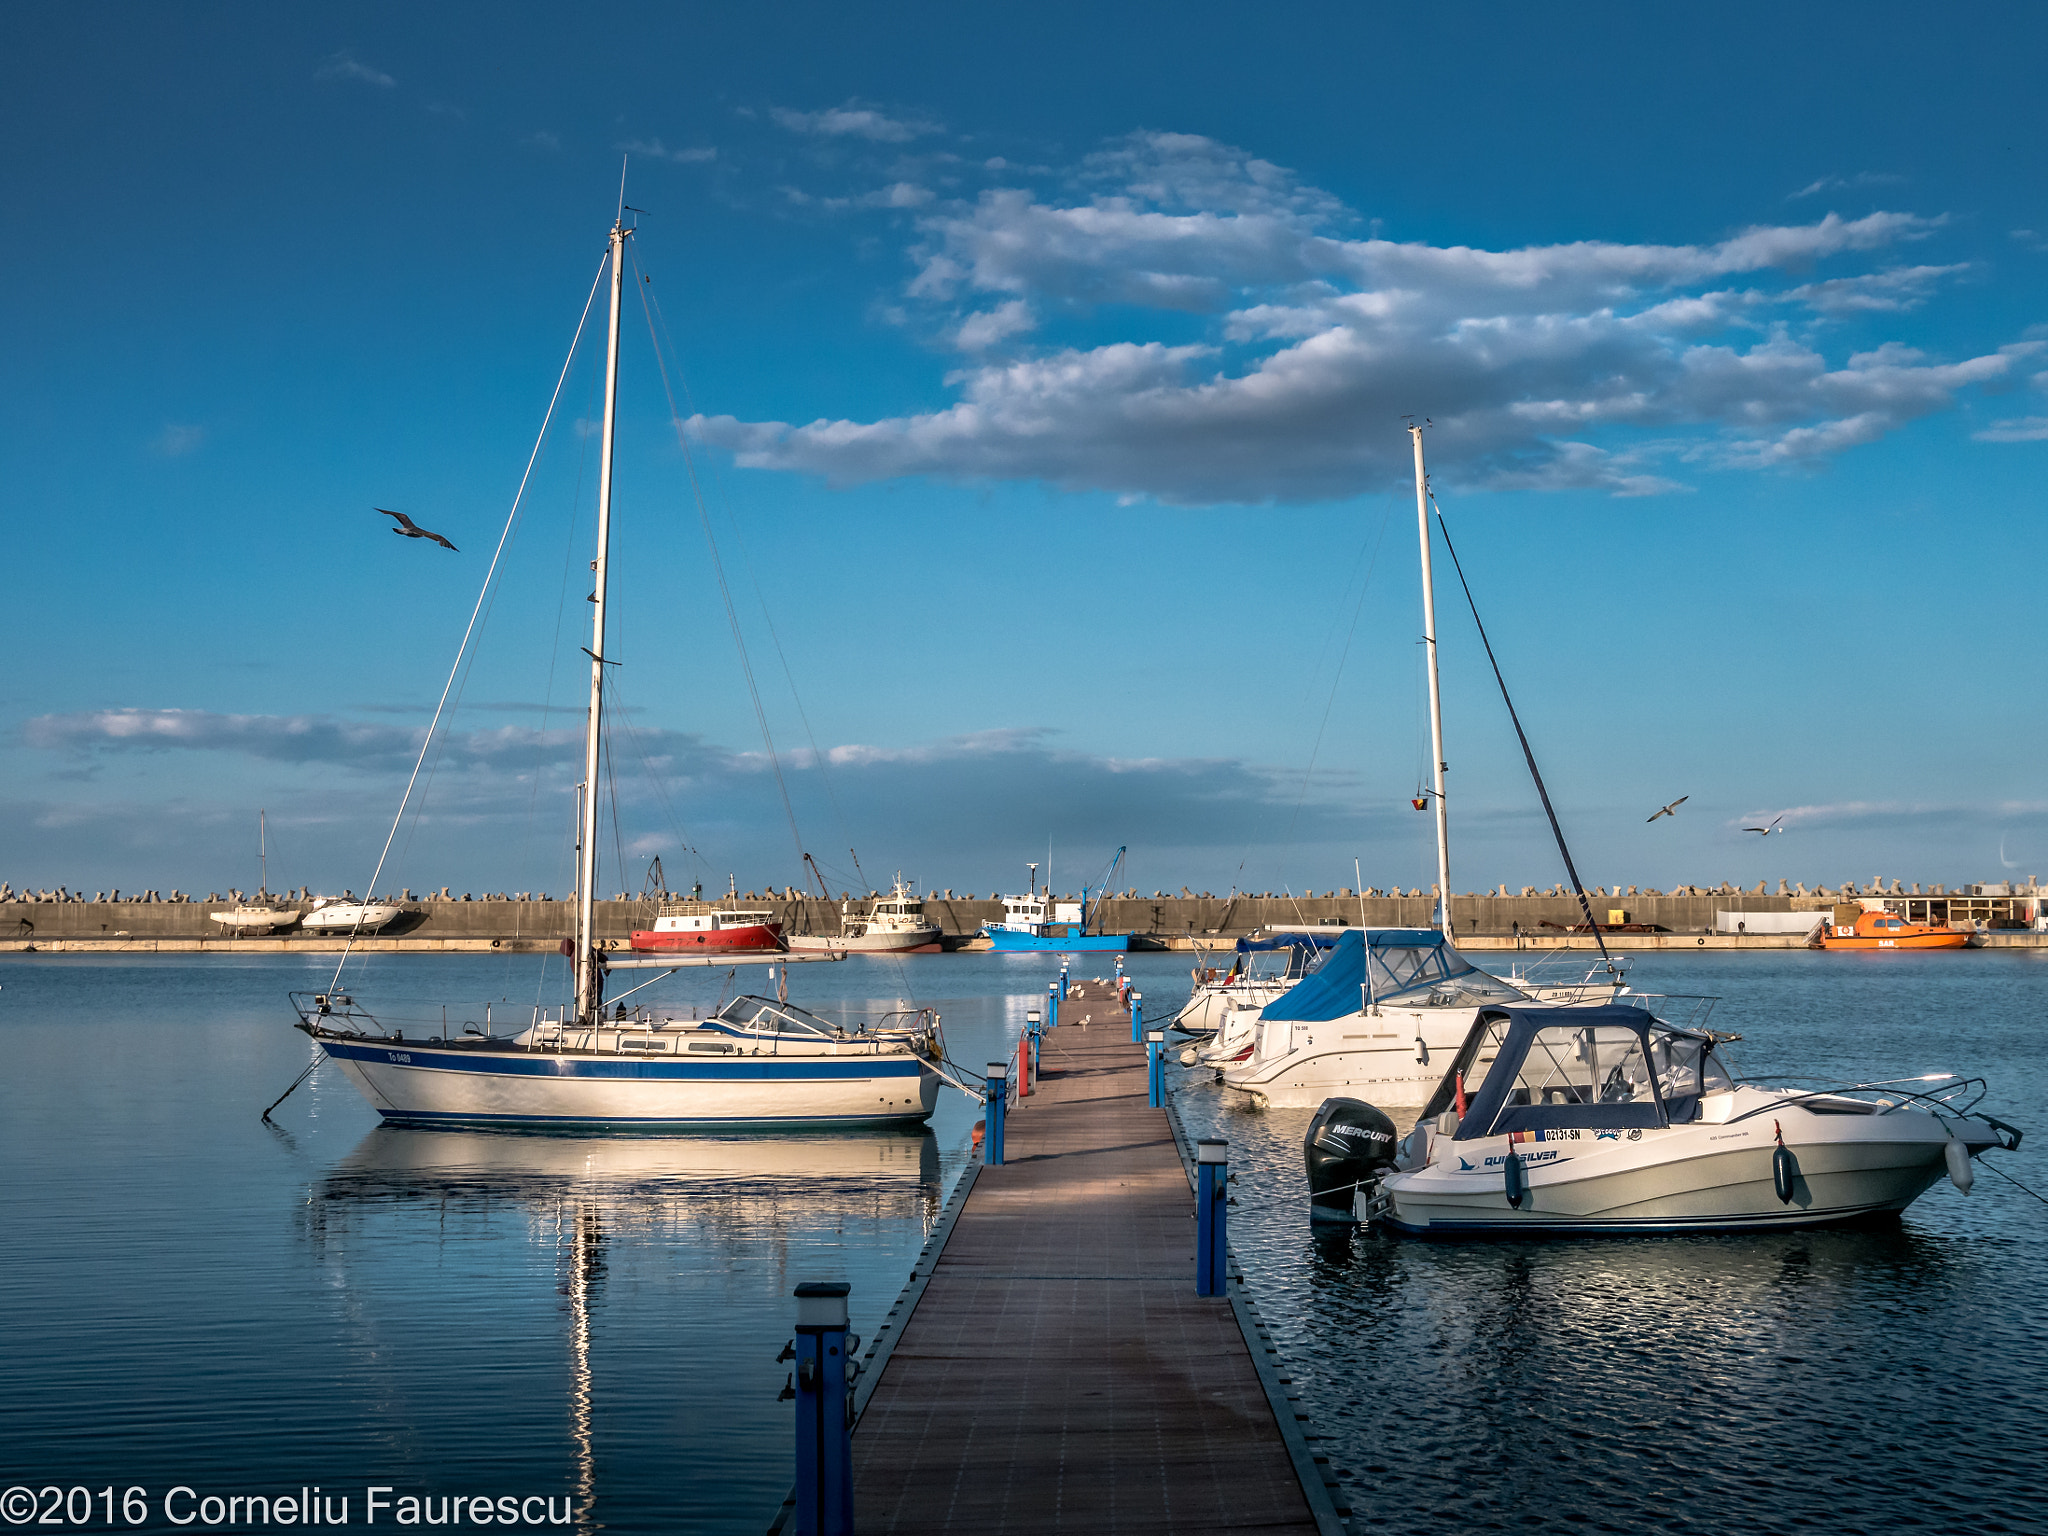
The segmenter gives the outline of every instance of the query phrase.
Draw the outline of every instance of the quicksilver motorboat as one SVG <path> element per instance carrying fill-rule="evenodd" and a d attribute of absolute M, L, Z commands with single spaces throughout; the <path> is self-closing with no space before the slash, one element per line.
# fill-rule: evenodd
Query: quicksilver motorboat
<path fill-rule="evenodd" d="M 1313 1209 L 1320 1220 L 1356 1220 L 1423 1236 L 1498 1233 L 1598 1234 L 1811 1227 L 1897 1214 L 1945 1174 L 1967 1194 L 1974 1178 L 1972 1159 L 1993 1148 L 2016 1151 L 2021 1131 L 1978 1110 L 1983 1081 L 1942 1076 L 1814 1090 L 1739 1081 L 1724 1058 L 1730 1035 L 1673 1025 L 1632 1003 L 1560 1008 L 1509 1006 L 1482 1009 L 1419 1119 L 1405 1137 L 1374 1107 L 1346 1098 L 1325 1103 L 1306 1135 Z"/>

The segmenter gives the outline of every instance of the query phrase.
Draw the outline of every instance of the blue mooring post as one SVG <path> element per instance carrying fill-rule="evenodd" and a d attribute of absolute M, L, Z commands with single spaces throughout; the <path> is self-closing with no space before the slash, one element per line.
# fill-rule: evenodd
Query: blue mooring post
<path fill-rule="evenodd" d="M 1204 1139 L 1197 1141 L 1197 1220 L 1196 1289 L 1198 1297 L 1224 1296 L 1227 1276 L 1227 1203 L 1228 1191 L 1227 1140 Z"/>
<path fill-rule="evenodd" d="M 1164 1030 L 1147 1031 L 1148 1105 L 1154 1108 L 1164 1107 Z"/>
<path fill-rule="evenodd" d="M 851 1417 L 847 1366 L 849 1285 L 844 1282 L 807 1282 L 796 1285 L 797 1317 L 794 1342 L 796 1419 L 795 1466 L 797 1536 L 851 1536 L 854 1530 L 851 1455 Z"/>
<path fill-rule="evenodd" d="M 1048 988 L 1047 1029 L 1058 1028 L 1058 1016 L 1060 997 L 1060 991 L 1056 984 Z"/>
<path fill-rule="evenodd" d="M 1065 1000 L 1069 994 L 1069 974 L 1068 963 L 1063 961 L 1058 978 L 1059 995 L 1061 1000 Z"/>
<path fill-rule="evenodd" d="M 985 1128 L 984 1161 L 986 1166 L 1002 1166 L 1004 1159 L 1004 1124 L 1007 1090 L 1007 1062 L 990 1062 L 987 1066 L 987 1082 L 985 1090 Z"/>
<path fill-rule="evenodd" d="M 1131 1013 L 1132 1043 L 1143 1043 L 1141 1000 L 1142 994 L 1134 989 L 1128 993 Z"/>
<path fill-rule="evenodd" d="M 1043 1021 L 1043 1015 L 1039 1010 L 1027 1011 L 1027 1024 L 1029 1071 L 1031 1079 L 1036 1081 L 1039 1074 L 1039 1044 Z"/>

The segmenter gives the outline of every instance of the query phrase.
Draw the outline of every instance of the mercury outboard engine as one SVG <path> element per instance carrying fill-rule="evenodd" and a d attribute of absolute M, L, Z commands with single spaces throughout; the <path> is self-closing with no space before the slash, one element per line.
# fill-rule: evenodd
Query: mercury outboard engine
<path fill-rule="evenodd" d="M 1355 1189 L 1376 1179 L 1382 1171 L 1395 1166 L 1399 1134 L 1390 1118 L 1369 1104 L 1356 1099 L 1339 1097 L 1324 1101 L 1304 1136 L 1304 1153 L 1311 1200 L 1311 1221 L 1353 1223 Z"/>

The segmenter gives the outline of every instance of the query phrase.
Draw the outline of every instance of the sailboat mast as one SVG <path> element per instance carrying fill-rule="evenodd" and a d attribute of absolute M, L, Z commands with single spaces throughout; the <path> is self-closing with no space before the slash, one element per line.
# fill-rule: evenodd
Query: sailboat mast
<path fill-rule="evenodd" d="M 267 812 L 259 807 L 259 843 L 260 877 L 259 891 L 267 895 Z"/>
<path fill-rule="evenodd" d="M 576 973 L 576 1009 L 579 1022 L 592 1022 L 602 1002 L 594 933 L 598 784 L 605 639 L 609 528 L 613 475 L 624 243 L 628 233 L 620 217 L 610 234 L 611 281 L 607 364 L 598 496 L 596 556 L 593 562 L 591 670 L 578 841 Z"/>
<path fill-rule="evenodd" d="M 1446 769 L 1433 590 L 1432 541 L 1430 533 L 1422 427 L 1411 425 L 1420 546 L 1431 735 L 1431 749 L 1439 898 L 1436 924 L 1448 939 L 1452 934 L 1448 864 L 1447 816 L 1444 793 Z"/>

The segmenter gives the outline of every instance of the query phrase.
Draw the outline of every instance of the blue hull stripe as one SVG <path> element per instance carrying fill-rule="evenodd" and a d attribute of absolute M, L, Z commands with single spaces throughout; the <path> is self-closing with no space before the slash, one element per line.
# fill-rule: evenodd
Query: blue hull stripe
<path fill-rule="evenodd" d="M 1520 1237 L 1736 1232 L 1789 1229 L 1849 1222 L 1882 1215 L 1899 1215 L 1898 1207 L 1879 1205 L 1747 1218 L 1721 1216 L 1684 1219 L 1532 1220 L 1475 1220 L 1408 1223 L 1391 1216 L 1381 1218 L 1384 1225 L 1407 1234 L 1421 1237 L 1478 1235 Z"/>
<path fill-rule="evenodd" d="M 568 1128 L 593 1126 L 614 1129 L 621 1127 L 658 1129 L 663 1127 L 710 1126 L 725 1128 L 808 1126 L 908 1124 L 928 1121 L 930 1111 L 869 1116 L 755 1116 L 627 1117 L 613 1116 L 593 1117 L 380 1110 L 386 1123 L 421 1125 L 483 1125 Z"/>
<path fill-rule="evenodd" d="M 1072 952 L 1095 951 L 1128 951 L 1128 936 L 1088 936 L 1068 938 L 1035 937 L 1028 935 L 997 931 L 989 934 L 994 951 Z"/>
<path fill-rule="evenodd" d="M 480 1075 L 617 1080 L 671 1080 L 704 1082 L 918 1080 L 929 1068 L 917 1057 L 779 1059 L 771 1056 L 736 1056 L 713 1059 L 571 1056 L 544 1053 L 448 1052 L 404 1042 L 385 1044 L 322 1039 L 320 1043 L 331 1057 L 382 1065 Z"/>

